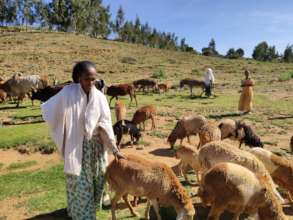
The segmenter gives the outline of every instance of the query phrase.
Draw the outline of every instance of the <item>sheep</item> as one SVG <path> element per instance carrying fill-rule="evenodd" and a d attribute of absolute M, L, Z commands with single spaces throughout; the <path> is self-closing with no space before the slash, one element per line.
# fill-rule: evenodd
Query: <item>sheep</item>
<path fill-rule="evenodd" d="M 276 155 L 268 150 L 261 148 L 252 148 L 254 149 L 250 149 L 250 152 L 256 156 L 257 158 L 261 160 L 271 175 L 275 183 L 284 188 L 288 190 L 288 197 L 291 203 L 292 202 L 293 202 L 292 198 L 293 194 L 293 163 L 285 158 Z"/>
<path fill-rule="evenodd" d="M 127 111 L 125 106 L 123 102 L 119 101 L 118 100 L 115 104 L 115 110 L 116 120 L 117 122 L 121 120 L 124 120 L 126 117 L 126 113 Z"/>
<path fill-rule="evenodd" d="M 158 93 L 162 93 L 160 92 L 162 91 L 166 93 L 168 90 L 168 85 L 164 83 L 161 83 L 156 86 L 156 90 Z"/>
<path fill-rule="evenodd" d="M 207 123 L 207 119 L 203 116 L 199 115 L 188 115 L 190 116 L 185 116 L 177 122 L 175 127 L 169 135 L 167 140 L 170 145 L 171 149 L 173 149 L 177 139 L 181 139 L 181 144 L 182 142 L 182 141 L 186 136 L 189 140 L 189 136 L 192 135 L 197 135 L 202 127 L 203 125 Z"/>
<path fill-rule="evenodd" d="M 7 94 L 4 90 L 0 89 L 0 102 L 5 102 L 7 95 Z"/>
<path fill-rule="evenodd" d="M 208 220 L 218 220 L 225 209 L 234 213 L 233 220 L 238 220 L 241 213 L 246 213 L 252 215 L 259 216 L 261 220 L 282 220 L 286 219 L 282 209 L 281 205 L 275 196 L 270 185 L 265 178 L 240 165 L 232 163 L 218 163 L 205 173 L 199 186 L 198 194 L 201 198 L 204 204 L 212 206 L 208 216 Z"/>
<path fill-rule="evenodd" d="M 199 137 L 200 141 L 198 147 L 196 148 L 200 149 L 199 148 L 207 143 L 214 141 L 218 141 L 221 140 L 221 132 L 219 128 L 215 124 L 208 122 L 209 123 L 205 123 L 201 128 L 199 132 Z"/>
<path fill-rule="evenodd" d="M 151 130 L 154 129 L 155 129 L 156 125 L 155 124 L 155 118 L 156 110 L 155 106 L 151 105 L 147 105 L 138 109 L 134 114 L 132 119 L 132 123 L 133 123 L 140 126 L 141 122 L 143 125 L 143 130 L 145 130 L 145 121 L 149 119 L 153 120 L 152 121 L 152 125 Z"/>
<path fill-rule="evenodd" d="M 284 201 L 276 189 L 276 187 L 269 173 L 262 162 L 255 156 L 252 153 L 242 150 L 222 141 L 215 141 L 208 143 L 201 148 L 200 149 L 198 155 L 201 168 L 200 171 L 204 172 L 216 164 L 222 162 L 231 162 L 236 163 L 245 167 L 249 169 L 254 172 L 258 172 L 268 179 L 275 193 L 283 203 Z"/>
<path fill-rule="evenodd" d="M 260 138 L 250 126 L 243 122 L 239 121 L 235 121 L 231 119 L 225 119 L 224 121 L 223 119 L 219 125 L 221 132 L 222 139 L 228 138 L 232 139 L 236 140 L 235 139 L 239 141 L 239 148 L 241 148 L 242 143 L 250 147 L 263 147 L 263 143 Z"/>
<path fill-rule="evenodd" d="M 137 80 L 133 82 L 133 84 L 136 90 L 137 89 L 141 89 L 142 87 L 143 91 L 144 92 L 145 92 L 145 88 L 147 88 L 148 91 L 151 87 L 152 88 L 154 92 L 155 88 L 156 90 L 157 84 L 154 80 L 150 79 L 139 79 L 141 80 Z"/>
<path fill-rule="evenodd" d="M 135 124 L 134 125 L 131 121 L 125 120 L 119 120 L 121 121 L 117 121 L 113 126 L 114 133 L 116 137 L 117 141 L 117 145 L 120 146 L 121 141 L 124 134 L 129 134 L 131 139 L 131 145 L 134 141 L 135 138 L 135 143 L 139 143 L 138 142 L 141 137 L 142 136 L 140 131 Z"/>
<path fill-rule="evenodd" d="M 196 173 L 197 179 L 198 181 L 199 179 L 199 177 L 197 172 L 200 170 L 200 166 L 198 156 L 198 150 L 189 148 L 190 147 L 181 146 L 178 150 L 177 148 L 175 155 L 177 159 L 180 159 L 180 162 L 178 166 L 180 175 L 183 175 L 186 181 L 191 184 L 187 177 L 186 170 L 187 167 L 191 167 L 194 171 Z"/>
<path fill-rule="evenodd" d="M 177 220 L 192 220 L 195 213 L 194 208 L 192 204 L 192 200 L 188 197 L 187 193 L 170 167 L 163 163 L 150 161 L 147 160 L 142 157 L 135 155 L 125 155 L 126 159 L 116 159 L 112 161 L 108 167 L 105 175 L 110 187 L 115 193 L 115 195 L 111 202 L 112 208 L 112 220 L 116 220 L 115 209 L 120 198 L 122 197 L 133 215 L 137 217 L 137 213 L 133 209 L 127 198 L 128 194 L 135 196 L 145 196 L 149 200 L 148 203 L 145 214 L 146 219 L 149 219 L 148 213 L 150 206 L 150 202 L 153 204 L 158 220 L 161 220 L 158 204 L 173 206 L 177 213 Z"/>
<path fill-rule="evenodd" d="M 111 102 L 113 98 L 117 98 L 115 99 L 118 100 L 118 96 L 122 96 L 129 95 L 131 100 L 129 104 L 129 107 L 131 104 L 134 97 L 135 102 L 137 107 L 137 101 L 136 97 L 135 90 L 134 86 L 131 84 L 119 84 L 117 85 L 113 85 L 108 87 L 106 93 L 107 95 L 111 96 L 110 101 L 110 105 L 111 107 Z"/>

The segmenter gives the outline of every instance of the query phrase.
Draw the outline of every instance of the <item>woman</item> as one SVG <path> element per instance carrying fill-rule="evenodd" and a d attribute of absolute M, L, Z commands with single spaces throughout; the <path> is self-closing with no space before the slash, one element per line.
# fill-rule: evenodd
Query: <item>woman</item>
<path fill-rule="evenodd" d="M 205 92 L 206 96 L 210 97 L 212 94 L 212 90 L 214 86 L 215 78 L 213 72 L 211 68 L 207 68 L 207 70 L 204 78 L 205 88 Z"/>
<path fill-rule="evenodd" d="M 53 138 L 58 148 L 64 159 L 64 168 L 66 183 L 68 206 L 67 211 L 69 216 L 74 220 L 78 220 L 85 219 L 89 220 L 96 219 L 96 207 L 100 202 L 103 191 L 105 166 L 107 157 L 106 148 L 110 149 L 117 158 L 123 158 L 117 147 L 112 127 L 111 114 L 106 97 L 99 91 L 94 86 L 97 74 L 94 63 L 87 61 L 83 61 L 76 64 L 73 69 L 72 77 L 74 83 L 66 86 L 56 95 L 41 106 L 44 120 L 48 123 Z M 102 146 L 93 134 L 99 126 L 105 130 L 111 142 L 111 146 Z"/>
<path fill-rule="evenodd" d="M 238 110 L 247 113 L 251 111 L 252 109 L 253 90 L 254 82 L 250 77 L 250 72 L 247 70 L 245 70 L 245 80 L 242 81 L 241 86 L 242 88 L 241 95 L 240 97 Z"/>

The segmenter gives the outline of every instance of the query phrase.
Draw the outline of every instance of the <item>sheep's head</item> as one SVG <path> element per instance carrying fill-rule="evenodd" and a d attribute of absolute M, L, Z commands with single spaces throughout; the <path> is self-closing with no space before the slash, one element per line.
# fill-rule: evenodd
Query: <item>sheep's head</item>
<path fill-rule="evenodd" d="M 234 120 L 230 119 L 225 119 L 223 120 L 222 120 L 218 126 L 221 131 L 221 138 L 222 140 L 228 138 L 236 138 L 236 122 Z"/>

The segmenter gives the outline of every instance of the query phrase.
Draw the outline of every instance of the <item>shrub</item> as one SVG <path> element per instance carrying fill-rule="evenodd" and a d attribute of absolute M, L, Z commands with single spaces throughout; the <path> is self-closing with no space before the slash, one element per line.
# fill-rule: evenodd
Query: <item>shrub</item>
<path fill-rule="evenodd" d="M 167 78 L 165 72 L 161 69 L 160 69 L 156 71 L 152 74 L 151 78 L 159 79 L 163 79 Z"/>
<path fill-rule="evenodd" d="M 121 60 L 122 63 L 131 64 L 136 64 L 137 60 L 135 58 L 129 57 L 123 57 Z"/>
<path fill-rule="evenodd" d="M 282 74 L 279 78 L 279 81 L 283 82 L 281 81 L 287 81 L 293 78 L 293 72 L 290 72 Z"/>

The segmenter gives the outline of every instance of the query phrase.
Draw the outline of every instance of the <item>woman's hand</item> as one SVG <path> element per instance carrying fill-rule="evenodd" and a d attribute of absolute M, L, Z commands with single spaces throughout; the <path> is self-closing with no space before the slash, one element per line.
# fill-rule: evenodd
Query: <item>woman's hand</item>
<path fill-rule="evenodd" d="M 124 157 L 119 151 L 114 154 L 115 158 L 119 160 L 120 159 L 126 159 L 125 155 Z"/>

